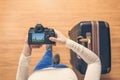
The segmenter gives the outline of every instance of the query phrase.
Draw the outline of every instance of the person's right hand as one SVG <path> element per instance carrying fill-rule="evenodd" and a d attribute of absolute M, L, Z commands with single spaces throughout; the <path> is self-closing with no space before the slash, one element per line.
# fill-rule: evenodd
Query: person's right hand
<path fill-rule="evenodd" d="M 54 42 L 57 42 L 63 44 L 65 44 L 67 39 L 60 31 L 54 30 L 57 37 L 51 37 L 48 39 Z"/>

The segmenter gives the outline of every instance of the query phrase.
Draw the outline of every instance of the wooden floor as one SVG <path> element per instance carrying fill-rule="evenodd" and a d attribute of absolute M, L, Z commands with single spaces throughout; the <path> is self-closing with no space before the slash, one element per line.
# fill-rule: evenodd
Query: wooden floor
<path fill-rule="evenodd" d="M 24 42 L 24 40 L 27 34 L 29 28 L 36 25 L 37 23 L 41 23 L 45 26 L 59 30 L 66 36 L 68 37 L 68 31 L 75 25 L 81 21 L 98 20 L 106 21 L 110 24 L 111 40 L 112 61 L 112 69 L 110 73 L 106 75 L 102 75 L 101 80 L 120 80 L 120 0 L 0 0 L 0 80 L 15 80 L 18 63 L 21 52 L 23 48 Z M 58 53 L 60 53 L 61 61 L 61 63 L 67 64 L 70 67 L 72 67 L 69 61 L 70 59 L 70 54 L 69 49 L 62 45 L 58 44 L 57 45 L 53 47 L 53 54 Z M 31 72 L 35 65 L 38 61 L 43 55 L 45 51 L 45 46 L 44 46 L 40 49 L 34 49 L 33 52 L 31 62 L 31 66 L 30 70 Z M 83 79 L 81 75 L 76 71 L 77 75 L 79 76 L 79 80 Z"/>

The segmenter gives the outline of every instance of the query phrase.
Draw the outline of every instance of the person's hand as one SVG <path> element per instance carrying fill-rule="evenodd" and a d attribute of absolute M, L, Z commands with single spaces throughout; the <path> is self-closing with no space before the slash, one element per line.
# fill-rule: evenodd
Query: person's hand
<path fill-rule="evenodd" d="M 32 48 L 39 48 L 43 45 L 29 45 L 28 42 L 28 37 L 26 37 L 24 47 L 22 53 L 26 56 L 30 56 L 32 52 Z"/>
<path fill-rule="evenodd" d="M 54 42 L 57 42 L 63 44 L 65 44 L 67 39 L 60 31 L 54 30 L 57 37 L 51 37 L 48 39 Z"/>

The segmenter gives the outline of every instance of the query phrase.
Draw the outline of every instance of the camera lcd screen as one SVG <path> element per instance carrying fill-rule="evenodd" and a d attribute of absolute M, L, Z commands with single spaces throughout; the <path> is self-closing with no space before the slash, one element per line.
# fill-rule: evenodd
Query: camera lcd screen
<path fill-rule="evenodd" d="M 43 33 L 33 33 L 32 36 L 32 42 L 35 43 L 43 43 L 44 42 L 44 38 L 45 34 Z"/>

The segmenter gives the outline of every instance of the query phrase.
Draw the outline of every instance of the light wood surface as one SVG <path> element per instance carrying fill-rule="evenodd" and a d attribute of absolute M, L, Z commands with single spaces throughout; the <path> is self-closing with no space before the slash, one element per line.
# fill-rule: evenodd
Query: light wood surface
<path fill-rule="evenodd" d="M 110 24 L 111 40 L 112 61 L 112 69 L 110 73 L 106 75 L 102 75 L 101 80 L 120 80 L 120 0 L 0 0 L 0 80 L 15 80 L 18 63 L 21 52 L 23 48 L 25 38 L 27 34 L 29 28 L 36 25 L 38 23 L 40 23 L 48 27 L 57 29 L 61 31 L 64 35 L 68 37 L 68 31 L 75 25 L 81 21 L 98 20 L 106 21 Z M 62 45 L 58 44 L 57 45 L 53 47 L 53 54 L 58 53 L 60 53 L 61 61 L 61 63 L 68 65 L 70 67 L 72 67 L 69 61 L 70 59 L 70 54 L 69 49 Z M 43 46 L 42 49 L 34 49 L 33 52 L 31 62 L 31 66 L 30 70 L 31 72 L 35 65 L 38 61 L 44 54 L 45 50 L 45 46 Z M 79 80 L 81 80 L 84 78 L 75 70 L 79 78 Z"/>

